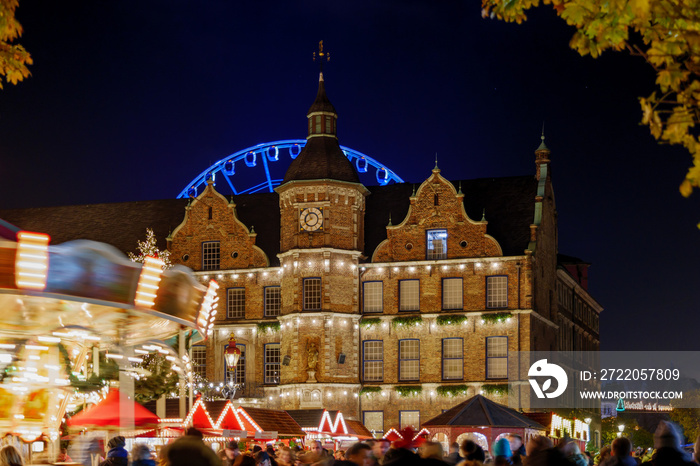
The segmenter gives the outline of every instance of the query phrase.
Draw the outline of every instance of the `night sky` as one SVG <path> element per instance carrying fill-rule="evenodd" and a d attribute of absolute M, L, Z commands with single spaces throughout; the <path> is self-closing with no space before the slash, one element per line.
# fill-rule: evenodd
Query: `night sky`
<path fill-rule="evenodd" d="M 259 143 L 306 137 L 306 112 L 316 95 L 318 67 L 310 58 L 320 39 L 332 57 L 324 72 L 327 93 L 339 113 L 339 142 L 381 161 L 408 182 L 420 183 L 430 175 L 436 152 L 444 177 L 455 179 L 535 174 L 534 157 L 543 122 L 552 160 L 553 179 L 559 216 L 559 252 L 590 261 L 590 291 L 605 309 L 600 319 L 603 350 L 700 350 L 699 276 L 700 252 L 700 192 L 685 200 L 677 191 L 691 159 L 682 149 L 660 146 L 639 123 L 641 116 L 637 98 L 653 92 L 654 73 L 641 59 L 610 51 L 597 60 L 580 56 L 567 46 L 573 32 L 547 7 L 533 13 L 523 26 L 481 18 L 479 1 L 213 1 L 152 0 L 133 2 L 113 0 L 57 2 L 21 0 L 17 15 L 25 30 L 21 42 L 33 55 L 32 77 L 0 92 L 0 192 L 3 208 L 112 202 L 172 198 L 208 166 L 231 153 Z"/>

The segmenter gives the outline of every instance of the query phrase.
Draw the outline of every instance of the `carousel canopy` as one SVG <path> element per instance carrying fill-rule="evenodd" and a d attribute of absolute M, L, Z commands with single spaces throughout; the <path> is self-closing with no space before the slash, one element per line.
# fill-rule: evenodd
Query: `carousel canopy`
<path fill-rule="evenodd" d="M 544 430 L 543 426 L 529 418 L 519 413 L 515 410 L 490 400 L 482 395 L 475 395 L 475 396 L 463 402 L 434 418 L 422 424 L 424 427 L 437 426 L 476 426 L 530 428 L 535 429 Z"/>
<path fill-rule="evenodd" d="M 127 427 L 120 415 L 120 408 L 122 403 L 126 403 L 133 407 L 134 415 L 134 420 L 133 425 L 138 427 L 147 426 L 155 426 L 159 423 L 159 418 L 142 406 L 121 393 L 117 389 L 113 389 L 107 394 L 106 398 L 92 407 L 74 416 L 67 421 L 68 427 L 97 427 L 110 428 Z"/>

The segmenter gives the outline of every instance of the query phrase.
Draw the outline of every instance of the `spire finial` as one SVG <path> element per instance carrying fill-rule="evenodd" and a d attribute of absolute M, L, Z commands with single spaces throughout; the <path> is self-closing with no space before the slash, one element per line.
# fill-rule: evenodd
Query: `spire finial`
<path fill-rule="evenodd" d="M 539 151 L 549 151 L 549 150 L 545 143 L 544 126 L 544 121 L 543 119 L 542 128 L 541 139 L 541 143 L 537 149 L 536 152 Z"/>
<path fill-rule="evenodd" d="M 459 183 L 458 194 L 463 194 L 462 191 L 462 183 L 460 179 Z"/>
<path fill-rule="evenodd" d="M 318 56 L 318 60 L 320 68 L 320 76 L 319 78 L 322 82 L 323 78 L 323 67 L 324 61 L 328 62 L 330 59 L 330 54 L 323 51 L 323 39 L 319 43 L 319 48 L 318 52 L 313 52 L 313 59 L 315 62 Z"/>
<path fill-rule="evenodd" d="M 486 221 L 485 214 L 485 208 L 483 208 L 482 214 L 482 218 L 481 220 L 482 222 Z"/>
<path fill-rule="evenodd" d="M 416 191 L 415 184 L 413 184 L 412 187 L 413 187 L 412 194 L 411 196 L 414 197 L 416 196 Z"/>
<path fill-rule="evenodd" d="M 389 214 L 389 221 L 388 226 L 392 226 L 393 224 L 392 225 L 391 211 Z"/>
<path fill-rule="evenodd" d="M 438 164 L 438 155 L 436 151 L 435 156 L 435 165 L 434 170 L 435 170 L 439 169 Z"/>

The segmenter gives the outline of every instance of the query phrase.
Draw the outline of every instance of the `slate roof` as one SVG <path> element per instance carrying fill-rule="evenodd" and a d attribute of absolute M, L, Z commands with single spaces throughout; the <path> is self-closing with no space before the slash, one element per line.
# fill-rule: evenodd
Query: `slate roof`
<path fill-rule="evenodd" d="M 305 432 L 301 428 L 299 424 L 285 411 L 274 410 L 261 408 L 254 408 L 244 407 L 243 409 L 258 425 L 264 431 L 277 431 L 279 436 L 305 436 Z"/>
<path fill-rule="evenodd" d="M 321 408 L 316 409 L 310 409 L 288 410 L 285 411 L 302 427 L 305 428 L 318 428 L 322 419 L 323 414 L 324 410 L 325 409 Z M 331 416 L 334 421 L 335 416 Z"/>
<path fill-rule="evenodd" d="M 337 113 L 334 107 L 328 98 L 325 89 L 325 85 L 322 72 L 319 76 L 319 86 L 316 98 L 312 105 L 308 110 L 307 115 L 316 112 L 326 112 Z"/>
<path fill-rule="evenodd" d="M 87 239 L 111 244 L 124 252 L 136 252 L 138 240 L 144 240 L 146 228 L 152 228 L 159 241 L 159 248 L 165 248 L 165 237 L 184 220 L 187 199 L 168 199 L 149 201 L 0 210 L 0 218 L 25 230 L 49 233 L 52 245 L 75 239 Z M 480 220 L 486 208 L 487 232 L 499 242 L 505 255 L 520 255 L 528 247 L 530 226 L 534 218 L 534 208 L 537 183 L 532 175 L 512 177 L 465 180 L 461 182 L 466 212 L 472 220 Z M 393 225 L 402 222 L 408 211 L 413 184 L 403 183 L 368 187 L 371 193 L 367 198 L 365 221 L 365 255 L 370 258 L 375 249 L 385 238 L 390 213 Z M 256 243 L 267 255 L 272 266 L 279 265 L 280 231 L 279 196 L 273 192 L 233 196 L 238 217 L 248 227 L 254 227 L 257 234 Z M 454 181 L 456 188 L 460 182 Z"/>
<path fill-rule="evenodd" d="M 512 409 L 494 402 L 481 395 L 477 395 L 459 404 L 445 412 L 422 424 L 423 427 L 436 426 L 478 426 L 530 428 L 544 430 L 543 426 L 522 414 Z"/>
<path fill-rule="evenodd" d="M 360 421 L 356 420 L 350 420 L 346 419 L 345 422 L 349 435 L 354 435 L 361 439 L 364 438 L 373 438 L 371 433 Z"/>

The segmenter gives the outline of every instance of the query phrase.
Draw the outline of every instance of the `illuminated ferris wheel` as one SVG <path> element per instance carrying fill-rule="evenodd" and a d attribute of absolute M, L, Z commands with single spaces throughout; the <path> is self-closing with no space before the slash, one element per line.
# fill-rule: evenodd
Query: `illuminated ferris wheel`
<path fill-rule="evenodd" d="M 223 194 L 248 194 L 260 192 L 272 192 L 282 181 L 290 162 L 298 156 L 306 143 L 304 138 L 294 140 L 283 140 L 255 145 L 234 153 L 214 163 L 200 174 L 179 193 L 178 198 L 195 197 L 204 190 L 209 179 L 214 181 L 219 192 Z M 341 150 L 354 165 L 364 185 L 386 185 L 392 183 L 404 183 L 402 179 L 394 172 L 376 160 L 355 150 L 341 145 Z"/>

